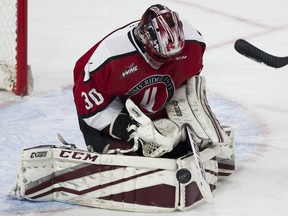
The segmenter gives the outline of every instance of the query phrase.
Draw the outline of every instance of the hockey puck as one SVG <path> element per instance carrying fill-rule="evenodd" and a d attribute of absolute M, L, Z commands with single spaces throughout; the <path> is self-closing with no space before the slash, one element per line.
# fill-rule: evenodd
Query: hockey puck
<path fill-rule="evenodd" d="M 183 184 L 184 184 L 190 181 L 192 177 L 191 172 L 187 169 L 183 168 L 183 169 L 178 170 L 176 174 L 176 177 L 179 182 Z"/>

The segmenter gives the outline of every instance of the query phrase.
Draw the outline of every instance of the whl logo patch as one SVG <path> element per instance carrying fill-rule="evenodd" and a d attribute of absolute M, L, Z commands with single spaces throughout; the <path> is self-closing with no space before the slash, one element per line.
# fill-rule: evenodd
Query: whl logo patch
<path fill-rule="evenodd" d="M 121 78 L 127 77 L 126 76 L 131 74 L 137 71 L 138 71 L 138 66 L 136 65 L 134 64 L 136 63 L 132 63 L 131 65 L 125 67 L 125 71 L 123 72 L 122 73 Z"/>

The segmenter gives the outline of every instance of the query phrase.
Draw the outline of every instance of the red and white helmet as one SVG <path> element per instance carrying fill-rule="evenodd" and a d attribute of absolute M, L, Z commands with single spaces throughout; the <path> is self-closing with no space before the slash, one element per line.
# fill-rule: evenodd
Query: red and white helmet
<path fill-rule="evenodd" d="M 183 50 L 185 42 L 182 23 L 179 18 L 178 14 L 167 7 L 163 5 L 157 4 L 153 5 L 146 10 L 141 19 L 138 29 L 138 38 L 140 38 L 148 55 L 155 61 L 162 63 L 168 61 L 177 55 Z"/>

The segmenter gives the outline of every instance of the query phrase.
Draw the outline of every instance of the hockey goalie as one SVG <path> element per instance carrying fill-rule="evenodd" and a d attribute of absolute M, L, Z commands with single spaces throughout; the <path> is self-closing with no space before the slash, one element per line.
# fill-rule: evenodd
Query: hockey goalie
<path fill-rule="evenodd" d="M 179 15 L 165 6 L 159 4 L 148 7 L 141 19 L 116 30 L 97 43 L 77 61 L 74 70 L 74 82 L 73 93 L 80 126 L 88 151 L 77 149 L 75 145 L 53 146 L 41 146 L 23 150 L 16 185 L 10 195 L 17 198 L 38 201 L 58 201 L 93 207 L 118 210 L 152 212 L 163 212 L 190 209 L 202 203 L 213 203 L 213 195 L 219 179 L 227 177 L 235 170 L 234 155 L 234 140 L 232 127 L 221 125 L 209 106 L 206 95 L 206 86 L 204 77 L 199 75 L 202 68 L 202 58 L 205 48 L 205 44 L 200 33 L 185 20 L 180 20 Z M 61 137 L 62 143 L 67 144 Z"/>
<path fill-rule="evenodd" d="M 166 107 L 169 118 L 152 121 L 128 98 L 125 104 L 131 118 L 135 124 L 131 126 L 133 130 L 130 136 L 134 138 L 134 144 L 130 149 L 110 148 L 105 152 L 99 153 L 77 149 L 74 145 L 67 146 L 66 142 L 60 137 L 65 146 L 40 146 L 23 150 L 15 188 L 11 191 L 10 196 L 35 201 L 58 201 L 93 207 L 118 210 L 150 212 L 161 212 L 190 209 L 204 202 L 213 203 L 213 192 L 216 188 L 219 179 L 229 176 L 235 170 L 234 159 L 234 151 L 233 130 L 229 127 L 221 126 L 207 103 L 205 92 L 205 81 L 203 77 L 196 76 L 190 80 L 178 90 Z M 164 158 L 160 156 L 176 150 L 178 145 L 185 145 L 186 153 L 182 152 L 178 158 Z M 143 155 L 136 155 L 140 149 Z"/>

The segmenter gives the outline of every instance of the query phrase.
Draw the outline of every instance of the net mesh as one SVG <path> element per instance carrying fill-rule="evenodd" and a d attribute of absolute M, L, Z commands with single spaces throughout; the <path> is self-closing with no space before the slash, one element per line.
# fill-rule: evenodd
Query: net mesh
<path fill-rule="evenodd" d="M 17 45 L 16 43 L 17 37 L 16 33 L 17 31 L 17 13 L 16 8 L 17 0 L 0 0 L 0 88 L 8 90 L 12 89 L 16 79 L 16 49 Z"/>

